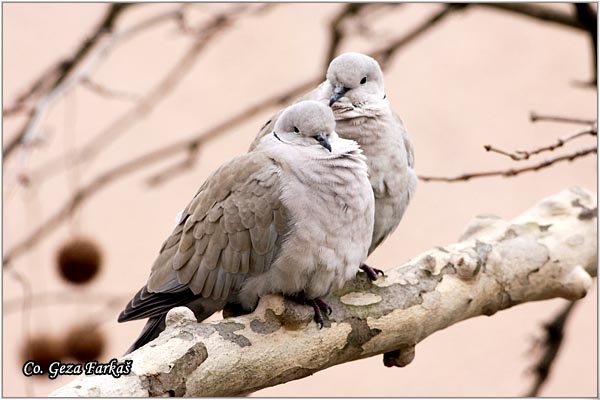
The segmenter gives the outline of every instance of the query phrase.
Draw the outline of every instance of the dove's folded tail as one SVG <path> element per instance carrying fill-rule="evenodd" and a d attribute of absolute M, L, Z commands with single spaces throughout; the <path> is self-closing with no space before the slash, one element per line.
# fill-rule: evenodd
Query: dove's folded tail
<path fill-rule="evenodd" d="M 125 355 L 130 353 L 143 346 L 158 337 L 161 332 L 165 329 L 165 321 L 166 313 L 161 315 L 150 318 L 148 320 L 140 335 L 139 336 L 130 348 L 126 351 Z"/>
<path fill-rule="evenodd" d="M 222 309 L 225 305 L 226 301 L 222 300 L 216 300 L 198 297 L 189 301 L 163 308 L 164 312 L 157 314 L 156 311 L 152 317 L 151 315 L 139 336 L 125 354 L 128 354 L 157 338 L 164 329 L 166 325 L 165 321 L 168 311 L 174 306 L 185 306 L 192 310 L 198 322 L 202 322 L 216 312 Z M 136 319 L 139 319 L 122 313 L 119 319 L 119 322 Z"/>

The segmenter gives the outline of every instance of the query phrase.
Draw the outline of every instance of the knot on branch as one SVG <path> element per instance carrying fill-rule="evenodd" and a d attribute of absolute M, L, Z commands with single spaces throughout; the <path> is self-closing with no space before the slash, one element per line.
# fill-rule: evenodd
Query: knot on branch
<path fill-rule="evenodd" d="M 415 344 L 404 344 L 398 349 L 384 354 L 383 360 L 385 367 L 405 367 L 413 361 L 415 357 Z"/>

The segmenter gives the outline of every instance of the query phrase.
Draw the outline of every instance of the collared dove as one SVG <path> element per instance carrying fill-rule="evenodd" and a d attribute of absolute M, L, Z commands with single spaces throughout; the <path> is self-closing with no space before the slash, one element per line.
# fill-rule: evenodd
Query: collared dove
<path fill-rule="evenodd" d="M 375 217 L 373 235 L 369 251 L 369 255 L 397 228 L 415 191 L 418 179 L 414 169 L 414 158 L 413 147 L 403 122 L 392 110 L 385 94 L 382 71 L 376 60 L 363 54 L 350 52 L 336 57 L 329 65 L 326 76 L 326 80 L 315 89 L 303 96 L 299 101 L 308 99 L 322 102 L 332 107 L 336 122 L 336 132 L 343 138 L 354 140 L 359 144 L 367 158 L 370 182 L 375 196 Z M 281 110 L 264 125 L 249 149 L 254 149 L 262 136 L 268 134 L 281 115 Z M 363 264 L 361 268 L 367 273 L 370 279 L 375 280 L 382 271 Z"/>
<path fill-rule="evenodd" d="M 316 321 L 323 327 L 322 311 L 331 311 L 329 306 L 319 298 L 341 287 L 356 274 L 359 265 L 366 259 L 372 235 L 374 215 L 374 198 L 368 178 L 365 158 L 356 142 L 337 137 L 332 110 L 317 101 L 304 101 L 291 106 L 282 113 L 271 134 L 262 138 L 254 151 L 237 157 L 222 166 L 209 177 L 183 212 L 173 232 L 163 244 L 153 265 L 147 284 L 133 297 L 119 317 L 119 322 L 145 318 L 149 320 L 140 336 L 128 352 L 135 350 L 156 337 L 164 328 L 166 313 L 175 306 L 188 306 L 200 322 L 228 304 L 239 304 L 245 311 L 254 308 L 262 294 L 278 293 L 291 296 L 313 306 Z"/>

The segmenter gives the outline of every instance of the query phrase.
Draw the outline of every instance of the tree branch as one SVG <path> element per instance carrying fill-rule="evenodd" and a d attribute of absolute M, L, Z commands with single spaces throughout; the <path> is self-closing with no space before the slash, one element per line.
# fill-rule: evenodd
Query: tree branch
<path fill-rule="evenodd" d="M 55 97 L 51 94 L 57 91 L 63 85 L 72 72 L 91 51 L 106 33 L 111 33 L 120 15 L 127 9 L 136 3 L 114 3 L 109 6 L 105 15 L 97 26 L 89 36 L 81 43 L 72 56 L 59 62 L 53 67 L 43 74 L 23 93 L 17 97 L 12 106 L 7 107 L 10 111 L 22 109 L 23 103 L 31 97 L 42 92 L 47 90 L 47 97 Z M 3 160 L 8 159 L 11 154 L 27 137 L 38 122 L 39 115 L 45 111 L 47 102 L 40 102 L 43 107 L 36 107 L 36 109 L 30 116 L 21 130 L 11 139 L 3 150 Z"/>
<path fill-rule="evenodd" d="M 535 380 L 533 385 L 529 392 L 524 396 L 529 397 L 537 397 L 542 387 L 545 383 L 549 375 L 554 362 L 563 342 L 565 325 L 568 318 L 577 302 L 571 302 L 559 312 L 553 320 L 544 325 L 545 335 L 542 343 L 543 351 L 539 360 L 531 369 L 535 375 Z"/>
<path fill-rule="evenodd" d="M 598 66 L 597 59 L 597 50 L 598 46 L 597 39 L 597 14 L 596 12 L 590 3 L 575 3 L 574 5 L 578 22 L 582 25 L 589 35 L 590 41 L 590 48 L 592 56 L 592 66 L 593 76 L 590 84 L 597 87 L 597 70 Z"/>
<path fill-rule="evenodd" d="M 517 150 L 513 152 L 509 152 L 496 148 L 491 145 L 485 145 L 484 147 L 487 152 L 493 152 L 510 157 L 512 160 L 517 161 L 527 160 L 532 156 L 545 152 L 554 150 L 561 147 L 566 143 L 580 137 L 589 135 L 593 136 L 597 136 L 597 128 L 595 125 L 589 128 L 557 139 L 554 143 L 536 148 L 531 150 Z"/>
<path fill-rule="evenodd" d="M 547 22 L 555 23 L 560 25 L 581 30 L 587 30 L 574 15 L 553 9 L 540 5 L 528 3 L 475 3 L 475 5 L 482 7 L 489 7 L 508 12 Z"/>
<path fill-rule="evenodd" d="M 587 125 L 592 125 L 597 124 L 597 121 L 592 119 L 569 117 L 553 115 L 542 115 L 535 112 L 530 112 L 530 121 L 533 122 L 547 121 L 554 122 L 559 122 L 576 124 Z M 595 126 L 596 131 L 598 126 Z"/>
<path fill-rule="evenodd" d="M 386 68 L 387 64 L 396 51 L 418 38 L 435 26 L 453 12 L 463 10 L 469 5 L 467 4 L 454 4 L 446 4 L 441 10 L 428 17 L 425 21 L 403 36 L 391 41 L 390 43 L 383 47 L 374 51 L 370 55 L 374 58 L 376 58 L 381 65 L 382 69 Z"/>
<path fill-rule="evenodd" d="M 203 26 L 201 30 L 195 35 L 195 39 L 184 54 L 180 57 L 168 72 L 142 99 L 100 131 L 95 137 L 80 149 L 69 154 L 52 159 L 37 168 L 32 174 L 32 179 L 37 180 L 42 176 L 52 175 L 64 166 L 64 157 L 70 158 L 75 163 L 89 162 L 105 149 L 107 145 L 132 126 L 143 117 L 151 112 L 174 89 L 193 67 L 199 56 L 213 39 L 230 27 L 245 7 L 238 7 L 234 12 L 217 14 Z"/>
<path fill-rule="evenodd" d="M 489 315 L 521 303 L 560 297 L 573 300 L 585 297 L 597 268 L 597 221 L 582 211 L 597 207 L 595 195 L 578 188 L 572 188 L 545 199 L 511 222 L 489 217 L 479 217 L 469 224 L 459 243 L 425 252 L 404 265 L 388 271 L 387 276 L 371 283 L 362 274 L 326 300 L 334 309 L 325 328 L 319 329 L 312 319 L 312 310 L 277 296 L 263 297 L 254 313 L 210 323 L 197 323 L 192 312 L 184 307 L 174 308 L 167 316 L 167 328 L 156 340 L 124 357 L 132 360 L 132 374 L 117 379 L 107 376 L 81 377 L 53 392 L 52 396 L 231 396 L 251 393 L 259 389 L 302 378 L 334 365 L 386 353 L 387 364 L 405 365 L 413 358 L 415 345 L 430 335 L 463 320 L 481 315 Z"/>
<path fill-rule="evenodd" d="M 366 6 L 370 5 L 367 3 L 348 3 L 343 6 L 338 14 L 336 14 L 329 24 L 330 35 L 329 46 L 326 53 L 324 69 L 327 70 L 330 62 L 337 54 L 337 52 L 344 38 L 343 23 L 348 19 L 352 18 Z"/>
<path fill-rule="evenodd" d="M 597 153 L 597 146 L 592 146 L 594 147 L 587 148 L 568 154 L 545 160 L 543 162 L 525 167 L 519 168 L 511 168 L 504 170 L 500 170 L 480 172 L 465 173 L 454 177 L 447 177 L 425 176 L 419 175 L 419 179 L 426 182 L 450 182 L 467 181 L 471 179 L 496 176 L 513 177 L 526 172 L 537 171 L 549 167 L 554 164 L 566 161 L 570 162 L 578 158 Z"/>

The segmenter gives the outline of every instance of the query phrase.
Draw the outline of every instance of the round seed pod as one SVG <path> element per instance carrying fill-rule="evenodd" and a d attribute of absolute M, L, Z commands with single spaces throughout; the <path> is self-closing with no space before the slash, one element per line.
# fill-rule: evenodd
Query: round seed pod
<path fill-rule="evenodd" d="M 38 335 L 26 340 L 21 349 L 21 357 L 24 362 L 31 360 L 40 366 L 46 373 L 50 364 L 55 361 L 60 361 L 66 358 L 62 343 L 57 339 L 47 335 Z M 36 376 L 43 376 L 41 375 L 33 375 Z"/>
<path fill-rule="evenodd" d="M 77 326 L 70 329 L 67 333 L 64 343 L 66 354 L 80 362 L 84 362 L 96 360 L 101 356 L 106 346 L 106 339 L 104 334 L 95 326 L 88 324 L 85 325 Z"/>
<path fill-rule="evenodd" d="M 85 284 L 92 280 L 98 273 L 100 269 L 102 260 L 102 254 L 98 245 L 92 240 L 85 238 L 74 238 L 64 244 L 59 250 L 57 256 L 57 265 L 60 276 L 66 281 L 73 284 Z"/>

